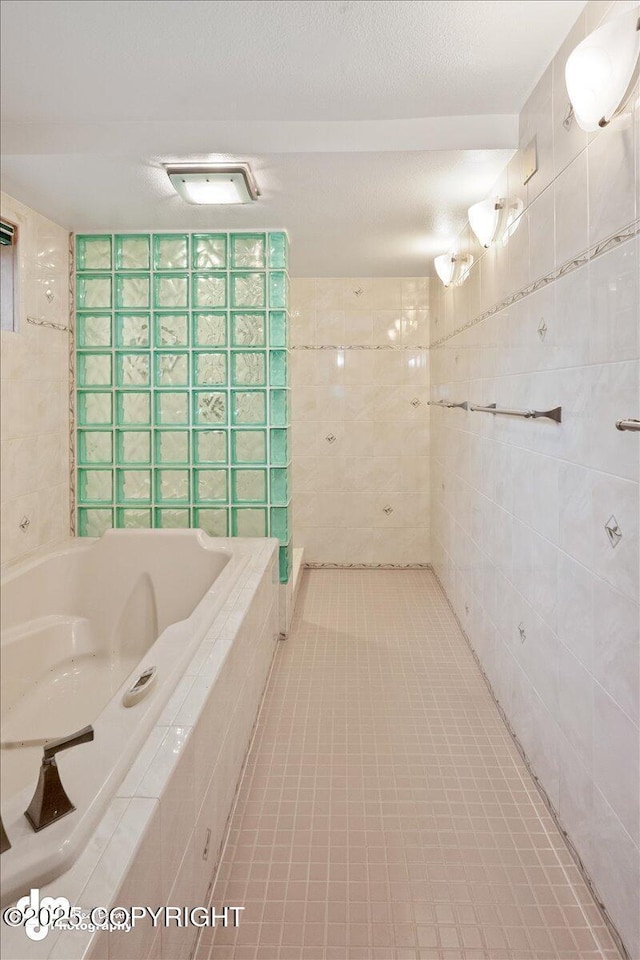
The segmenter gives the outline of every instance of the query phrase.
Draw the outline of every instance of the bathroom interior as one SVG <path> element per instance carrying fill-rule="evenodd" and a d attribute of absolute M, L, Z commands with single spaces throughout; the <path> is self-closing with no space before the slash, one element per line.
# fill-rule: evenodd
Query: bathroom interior
<path fill-rule="evenodd" d="M 13 960 L 640 960 L 640 368 L 640 4 L 624 0 L 6 0 L 2 4 L 1 417 L 2 705 L 2 957 Z"/>

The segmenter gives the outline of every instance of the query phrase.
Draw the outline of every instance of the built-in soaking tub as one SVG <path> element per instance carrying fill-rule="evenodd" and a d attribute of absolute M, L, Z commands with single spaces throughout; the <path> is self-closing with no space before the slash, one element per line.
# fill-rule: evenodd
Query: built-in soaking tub
<path fill-rule="evenodd" d="M 75 540 L 56 552 L 22 567 L 3 581 L 2 656 L 2 816 L 12 847 L 1 856 L 3 905 L 61 875 L 80 854 L 130 767 L 186 667 L 211 626 L 243 569 L 251 562 L 251 541 L 218 541 L 197 530 L 139 531 L 109 531 L 99 540 Z M 77 810 L 35 833 L 24 815 L 36 787 L 45 741 L 68 735 L 90 723 L 96 738 L 57 755 L 62 784 Z M 140 675 L 155 667 L 153 679 L 127 697 Z"/>

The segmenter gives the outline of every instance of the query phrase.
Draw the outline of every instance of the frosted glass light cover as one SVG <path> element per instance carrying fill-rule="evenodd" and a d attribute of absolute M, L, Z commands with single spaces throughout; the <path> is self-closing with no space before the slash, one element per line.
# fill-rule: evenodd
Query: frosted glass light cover
<path fill-rule="evenodd" d="M 499 236 L 507 207 L 505 199 L 495 199 L 491 198 L 472 205 L 468 210 L 469 223 L 477 239 L 483 247 L 488 248 Z"/>
<path fill-rule="evenodd" d="M 444 254 L 434 258 L 434 265 L 439 278 L 445 287 L 451 285 L 453 279 L 454 267 L 455 265 L 451 254 Z"/>
<path fill-rule="evenodd" d="M 626 12 L 610 20 L 594 31 L 574 49 L 567 60 L 565 71 L 565 78 L 567 90 L 577 122 L 582 129 L 591 132 L 608 123 L 625 103 L 635 82 L 640 54 L 640 32 L 638 28 L 638 8 L 634 7 Z"/>

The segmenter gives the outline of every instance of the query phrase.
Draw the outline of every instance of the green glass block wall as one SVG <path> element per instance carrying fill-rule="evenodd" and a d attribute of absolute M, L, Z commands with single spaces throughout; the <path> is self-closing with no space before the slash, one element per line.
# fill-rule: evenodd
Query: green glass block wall
<path fill-rule="evenodd" d="M 280 540 L 280 577 L 286 583 L 290 569 L 290 487 L 287 236 L 283 232 L 197 233 L 79 235 L 76 239 L 76 351 L 78 532 L 82 536 L 99 536 L 109 527 L 200 527 L 212 536 L 274 536 Z"/>

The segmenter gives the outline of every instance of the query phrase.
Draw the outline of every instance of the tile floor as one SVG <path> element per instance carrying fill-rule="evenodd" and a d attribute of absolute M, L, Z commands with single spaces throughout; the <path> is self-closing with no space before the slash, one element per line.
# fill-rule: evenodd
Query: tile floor
<path fill-rule="evenodd" d="M 205 931 L 197 953 L 198 960 L 524 960 L 587 960 L 619 956 L 599 913 L 508 734 L 434 576 L 428 571 L 314 570 L 304 574 L 290 638 L 279 647 L 213 895 L 214 905 L 244 905 L 240 927 Z"/>

